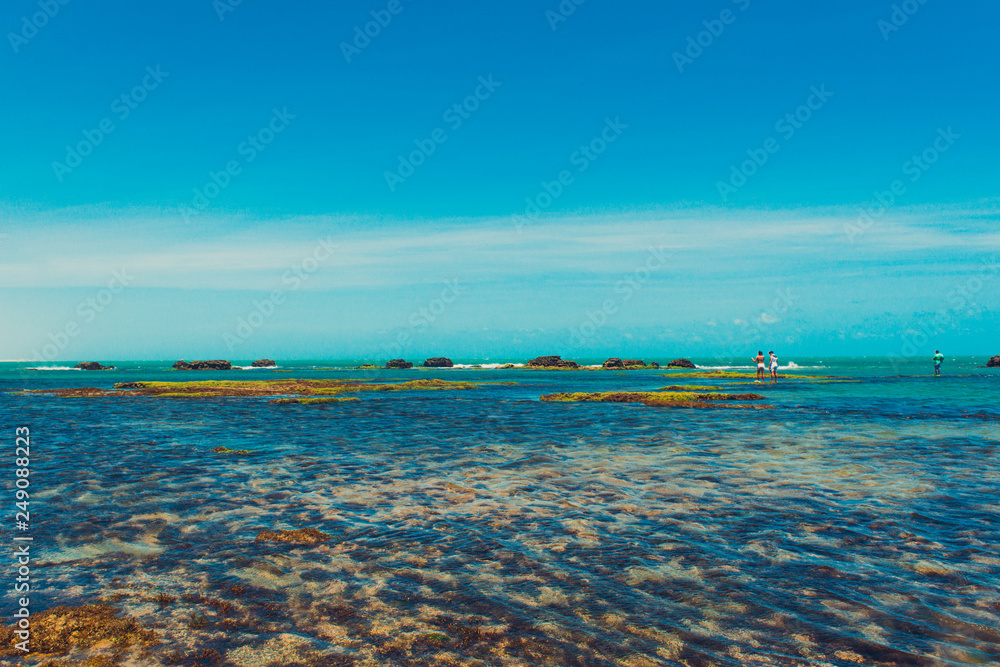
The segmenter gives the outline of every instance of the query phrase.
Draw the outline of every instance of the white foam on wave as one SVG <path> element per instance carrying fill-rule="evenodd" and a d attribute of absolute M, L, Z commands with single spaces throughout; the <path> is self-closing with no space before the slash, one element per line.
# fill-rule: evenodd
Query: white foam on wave
<path fill-rule="evenodd" d="M 483 369 L 498 369 L 508 364 L 504 363 L 491 363 L 489 364 L 454 364 L 453 368 L 470 369 L 470 368 Z M 520 369 L 526 364 L 516 363 L 512 365 Z"/>
<path fill-rule="evenodd" d="M 53 367 L 30 367 L 25 370 L 50 371 L 82 371 L 83 369 L 76 368 L 72 367 L 60 366 Z"/>
<path fill-rule="evenodd" d="M 271 370 L 281 368 L 280 366 L 257 367 L 251 366 L 238 366 L 234 365 L 231 369 L 244 370 Z"/>

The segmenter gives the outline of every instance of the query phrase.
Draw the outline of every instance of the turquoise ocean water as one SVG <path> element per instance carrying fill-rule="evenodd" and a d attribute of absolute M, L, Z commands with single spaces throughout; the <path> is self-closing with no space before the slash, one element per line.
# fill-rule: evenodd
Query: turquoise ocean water
<path fill-rule="evenodd" d="M 671 380 L 663 370 L 561 372 L 464 368 L 365 372 L 345 369 L 358 361 L 279 361 L 277 370 L 171 372 L 169 362 L 114 362 L 116 371 L 83 373 L 56 363 L 0 363 L 0 410 L 9 460 L 1 543 L 14 544 L 14 427 L 31 428 L 32 611 L 110 599 L 125 613 L 156 629 L 160 641 L 132 664 L 191 664 L 196 651 L 213 651 L 205 664 L 449 665 L 1000 665 L 1000 369 L 984 369 L 982 357 L 946 359 L 943 377 L 934 378 L 929 360 L 795 358 L 789 375 L 832 375 L 856 381 L 729 385 L 733 380 Z M 420 378 L 497 382 L 466 391 L 363 393 L 358 402 L 318 406 L 276 405 L 264 399 L 63 398 L 15 393 L 27 388 L 110 387 L 114 382 L 354 377 L 383 382 Z M 724 385 L 726 391 L 762 393 L 773 410 L 671 409 L 635 405 L 538 402 L 552 392 L 649 391 L 671 384 Z M 327 544 L 306 546 L 256 542 L 259 530 L 312 527 L 334 536 Z M 10 619 L 16 595 L 4 584 L 4 617 Z M 237 456 L 211 453 L 219 446 L 254 452 Z M 713 359 L 693 359 L 702 366 L 733 366 Z"/>

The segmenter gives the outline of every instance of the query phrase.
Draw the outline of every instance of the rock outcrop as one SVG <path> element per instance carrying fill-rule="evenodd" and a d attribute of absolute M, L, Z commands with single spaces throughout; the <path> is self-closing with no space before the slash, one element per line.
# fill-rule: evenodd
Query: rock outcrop
<path fill-rule="evenodd" d="M 49 656 L 61 656 L 72 651 L 99 650 L 101 646 L 114 646 L 115 650 L 130 651 L 131 647 L 148 647 L 160 641 L 155 630 L 126 615 L 117 607 L 103 602 L 71 607 L 63 605 L 30 615 L 30 649 L 37 654 Z M 15 628 L 5 626 L 0 629 L 0 657 L 22 655 L 16 647 L 18 639 Z M 112 660 L 101 657 L 96 659 L 112 665 Z M 5 660 L 3 664 L 16 664 L 22 661 Z"/>
<path fill-rule="evenodd" d="M 389 361 L 386 365 L 385 369 L 409 369 L 413 367 L 413 364 L 402 359 L 395 359 Z"/>
<path fill-rule="evenodd" d="M 549 355 L 535 358 L 527 362 L 527 367 L 562 368 L 580 368 L 579 364 L 575 362 L 566 360 L 562 360 L 560 356 L 556 355 Z"/>
<path fill-rule="evenodd" d="M 428 358 L 423 364 L 424 367 L 431 368 L 450 368 L 454 366 L 453 362 L 449 358 L 439 357 L 437 358 Z"/>
<path fill-rule="evenodd" d="M 276 367 L 276 362 L 267 358 L 252 362 L 252 367 L 257 368 L 265 368 Z"/>
<path fill-rule="evenodd" d="M 992 357 L 987 363 L 987 367 L 990 368 L 1000 367 L 1000 354 Z"/>
<path fill-rule="evenodd" d="M 231 370 L 232 366 L 229 361 L 221 360 L 214 360 L 186 362 L 182 360 L 177 362 L 173 366 L 173 370 Z"/>
<path fill-rule="evenodd" d="M 671 361 L 667 366 L 667 368 L 678 368 L 695 369 L 696 367 L 694 363 L 686 359 L 681 358 Z"/>
<path fill-rule="evenodd" d="M 308 527 L 292 530 L 282 530 L 278 531 L 264 530 L 260 531 L 256 538 L 256 542 L 281 542 L 297 544 L 315 544 L 324 542 L 333 539 L 331 535 L 322 532 L 314 528 Z"/>
<path fill-rule="evenodd" d="M 629 369 L 633 370 L 638 369 L 658 369 L 660 364 L 653 362 L 647 364 L 641 360 L 629 359 L 623 360 L 620 358 L 609 358 L 603 365 L 603 369 L 620 369 L 624 370 Z"/>
<path fill-rule="evenodd" d="M 93 371 L 109 370 L 113 370 L 116 368 L 113 366 L 104 366 L 97 362 L 83 362 L 76 365 L 75 368 L 84 370 Z"/>

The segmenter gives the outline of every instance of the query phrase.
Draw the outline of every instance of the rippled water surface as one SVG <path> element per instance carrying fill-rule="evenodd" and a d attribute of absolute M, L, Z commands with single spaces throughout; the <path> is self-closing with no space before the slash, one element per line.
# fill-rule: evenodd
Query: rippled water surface
<path fill-rule="evenodd" d="M 919 665 L 1000 663 L 1000 460 L 1000 373 L 976 368 L 972 360 L 946 367 L 946 377 L 898 377 L 885 367 L 855 360 L 800 372 L 847 374 L 860 381 L 735 387 L 764 394 L 774 410 L 668 409 L 631 404 L 541 403 L 539 395 L 561 391 L 651 390 L 673 383 L 658 372 L 548 372 L 463 369 L 369 373 L 380 380 L 426 378 L 517 382 L 464 391 L 369 393 L 359 402 L 318 406 L 274 405 L 263 399 L 73 399 L 5 394 L 0 398 L 10 452 L 14 426 L 31 426 L 36 609 L 108 600 L 157 631 L 161 641 L 132 664 L 167 664 L 202 648 L 218 652 L 217 664 L 434 665 Z M 101 386 L 123 381 L 215 379 L 221 374 L 167 373 L 155 364 L 121 364 L 126 370 L 102 373 L 24 371 L 26 364 L 0 364 L 0 392 L 46 387 Z M 301 546 L 254 541 L 260 530 L 312 527 L 334 536 L 328 543 Z M 226 378 L 363 377 L 358 371 L 318 370 L 289 363 L 284 372 L 232 371 Z M 247 455 L 211 453 L 218 446 L 254 452 Z"/>

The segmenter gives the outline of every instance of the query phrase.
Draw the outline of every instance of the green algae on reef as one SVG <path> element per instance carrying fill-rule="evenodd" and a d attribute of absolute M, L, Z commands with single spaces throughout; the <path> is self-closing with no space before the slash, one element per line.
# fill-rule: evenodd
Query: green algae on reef
<path fill-rule="evenodd" d="M 347 393 L 372 392 L 463 390 L 476 388 L 486 383 L 425 379 L 391 383 L 372 383 L 356 379 L 319 380 L 281 379 L 279 380 L 245 381 L 148 382 L 114 384 L 114 389 L 109 390 L 93 387 L 79 388 L 30 390 L 16 394 L 23 396 L 38 394 L 53 395 L 64 398 L 119 397 L 189 398 L 255 397 L 293 396 L 298 397 L 329 397 Z"/>
<path fill-rule="evenodd" d="M 640 403 L 647 406 L 664 407 L 740 407 L 769 408 L 773 406 L 728 406 L 718 402 L 765 400 L 763 396 L 752 394 L 697 393 L 692 392 L 599 392 L 595 393 L 557 393 L 540 396 L 540 400 L 546 402 L 595 402 L 618 403 Z"/>
<path fill-rule="evenodd" d="M 255 453 L 251 450 L 233 450 L 228 448 L 224 446 L 220 446 L 210 450 L 214 453 L 229 454 L 238 454 L 242 455 Z"/>
<path fill-rule="evenodd" d="M 288 405 L 288 404 L 315 405 L 350 402 L 360 402 L 361 399 L 354 397 L 339 398 L 335 397 L 320 397 L 318 398 L 305 398 L 283 399 L 276 399 L 269 401 L 270 403 Z"/>
<path fill-rule="evenodd" d="M 714 392 L 718 391 L 718 387 L 711 386 L 689 385 L 672 385 L 670 386 L 664 387 L 657 390 L 663 392 Z"/>

